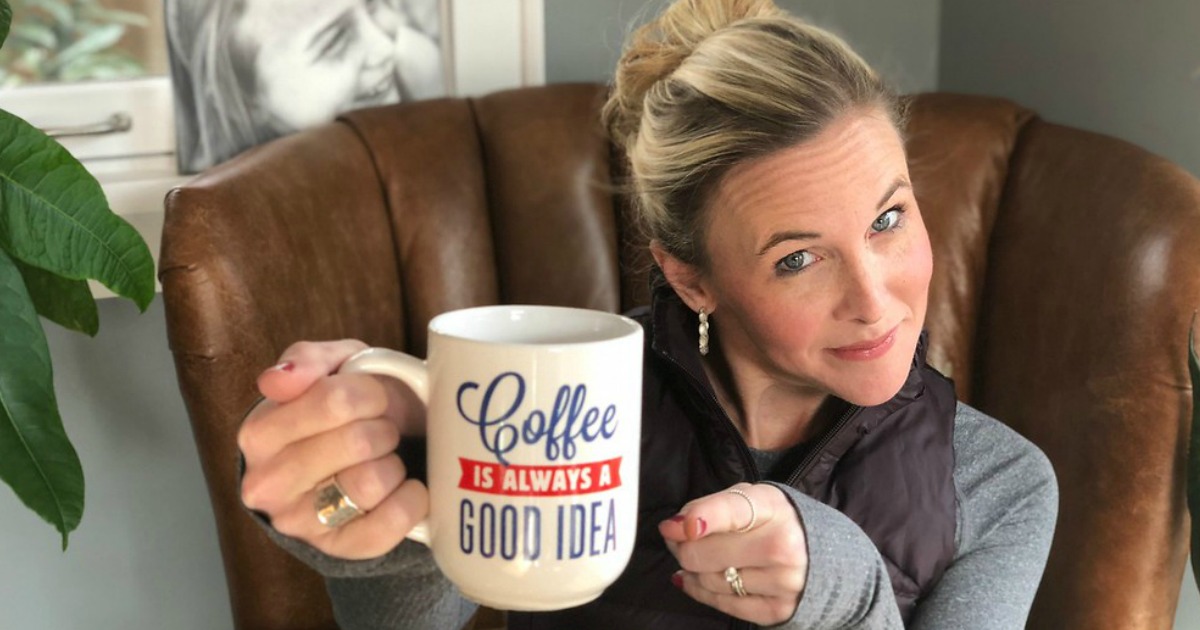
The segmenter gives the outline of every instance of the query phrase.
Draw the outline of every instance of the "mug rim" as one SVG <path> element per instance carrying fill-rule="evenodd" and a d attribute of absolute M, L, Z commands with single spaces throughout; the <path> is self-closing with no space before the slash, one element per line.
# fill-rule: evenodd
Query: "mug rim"
<path fill-rule="evenodd" d="M 428 325 L 428 335 L 488 346 L 496 346 L 547 349 L 558 347 L 574 348 L 608 343 L 644 334 L 642 325 L 627 316 L 597 309 L 563 306 L 523 304 L 502 304 L 470 307 L 443 312 L 432 318 Z M 553 313 L 604 322 L 614 327 L 611 332 L 604 331 L 595 333 L 595 338 L 567 341 L 512 341 L 500 339 L 489 339 L 471 335 L 460 328 L 454 329 L 450 328 L 451 321 L 466 318 L 472 315 L 485 316 L 501 313 L 513 314 L 520 311 L 531 311 L 544 314 Z"/>

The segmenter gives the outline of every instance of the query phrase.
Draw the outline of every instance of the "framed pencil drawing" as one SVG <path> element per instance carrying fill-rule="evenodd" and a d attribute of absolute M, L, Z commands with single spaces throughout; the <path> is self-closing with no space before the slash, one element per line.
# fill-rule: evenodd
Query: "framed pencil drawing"
<path fill-rule="evenodd" d="M 165 14 L 175 106 L 177 156 L 180 173 L 194 173 L 225 160 L 247 148 L 300 129 L 326 122 L 350 109 L 459 94 L 479 93 L 480 88 L 515 85 L 489 66 L 504 54 L 488 48 L 499 43 L 518 47 L 522 63 L 517 85 L 543 82 L 528 70 L 541 62 L 528 48 L 540 45 L 541 0 L 329 0 L 166 0 Z"/>

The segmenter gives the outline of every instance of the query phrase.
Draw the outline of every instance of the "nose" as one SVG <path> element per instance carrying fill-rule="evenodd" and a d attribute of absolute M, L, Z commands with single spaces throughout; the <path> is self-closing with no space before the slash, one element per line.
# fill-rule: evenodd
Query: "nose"
<path fill-rule="evenodd" d="M 369 17 L 374 24 L 387 38 L 391 39 L 395 37 L 402 18 L 399 7 L 395 5 L 397 0 L 363 0 L 365 9 Z"/>
<path fill-rule="evenodd" d="M 833 314 L 838 321 L 852 321 L 870 325 L 879 322 L 885 315 L 887 288 L 887 267 L 885 262 L 867 253 L 852 259 L 846 259 L 843 267 L 844 271 L 840 289 L 841 295 Z"/>
<path fill-rule="evenodd" d="M 366 56 L 368 63 L 379 63 L 381 59 L 386 59 L 393 56 L 394 38 L 401 18 L 395 8 L 383 0 L 367 0 L 356 12 L 359 29 L 367 54 Z"/>
<path fill-rule="evenodd" d="M 399 92 L 395 68 L 395 45 L 392 38 L 387 32 L 386 14 L 392 10 L 386 7 L 381 0 L 376 0 L 360 5 L 356 13 L 361 57 L 358 61 L 355 102 L 358 106 L 382 103 L 397 99 Z M 386 19 L 382 24 L 378 19 Z M 374 5 L 375 13 L 370 12 Z"/>

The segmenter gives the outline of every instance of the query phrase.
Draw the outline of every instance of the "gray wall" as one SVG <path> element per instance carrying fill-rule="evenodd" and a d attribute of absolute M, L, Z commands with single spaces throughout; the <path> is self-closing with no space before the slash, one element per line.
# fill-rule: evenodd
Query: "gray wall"
<path fill-rule="evenodd" d="M 1200 596 L 1194 576 L 1192 566 L 1189 562 L 1183 581 L 1179 604 L 1176 614 L 1175 630 L 1194 630 L 1200 627 Z"/>
<path fill-rule="evenodd" d="M 1195 0 L 1152 0 L 1134 3 L 1117 0 L 1068 1 L 1022 0 L 944 0 L 942 8 L 939 85 L 940 90 L 1004 96 L 1032 108 L 1045 119 L 1122 138 L 1164 156 L 1200 176 L 1200 39 L 1196 36 L 1200 21 L 1200 3 Z M 1200 598 L 1190 568 L 1185 575 L 1175 628 L 1200 629 Z"/>
<path fill-rule="evenodd" d="M 933 90 L 937 81 L 939 0 L 917 0 L 883 3 L 873 0 L 777 0 L 779 5 L 841 35 L 874 66 L 904 92 Z M 547 80 L 551 82 L 586 81 L 605 81 L 610 77 L 626 34 L 636 25 L 654 15 L 663 2 L 639 0 L 545 0 L 547 54 L 546 63 Z"/>
<path fill-rule="evenodd" d="M 79 453 L 86 477 L 86 506 L 83 520 L 63 554 L 58 533 L 27 510 L 6 485 L 0 485 L 0 553 L 4 569 L 0 573 L 0 627 L 22 628 L 118 630 L 162 628 L 200 630 L 230 627 L 230 613 L 211 509 L 165 339 L 165 321 L 160 295 L 144 315 L 125 300 L 100 300 L 101 331 L 94 339 L 46 324 L 61 412 L 68 432 Z"/>
<path fill-rule="evenodd" d="M 1049 120 L 1113 135 L 1139 144 L 1184 166 L 1194 174 L 1200 174 L 1200 4 L 1194 0 L 1151 0 L 1135 3 L 1118 0 L 1067 1 L 1021 0 L 944 0 L 942 13 L 939 87 L 944 90 L 1005 96 L 1032 108 Z"/>

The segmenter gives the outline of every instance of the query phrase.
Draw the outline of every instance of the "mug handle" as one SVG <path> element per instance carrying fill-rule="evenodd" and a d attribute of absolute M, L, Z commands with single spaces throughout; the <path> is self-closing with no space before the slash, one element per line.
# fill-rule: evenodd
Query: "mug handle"
<path fill-rule="evenodd" d="M 345 361 L 339 369 L 337 373 L 367 373 L 388 376 L 399 380 L 409 386 L 421 401 L 427 406 L 429 395 L 427 363 L 410 355 L 384 348 L 372 347 L 358 352 Z M 426 518 L 413 527 L 406 537 L 427 546 L 430 546 L 428 519 Z"/>

